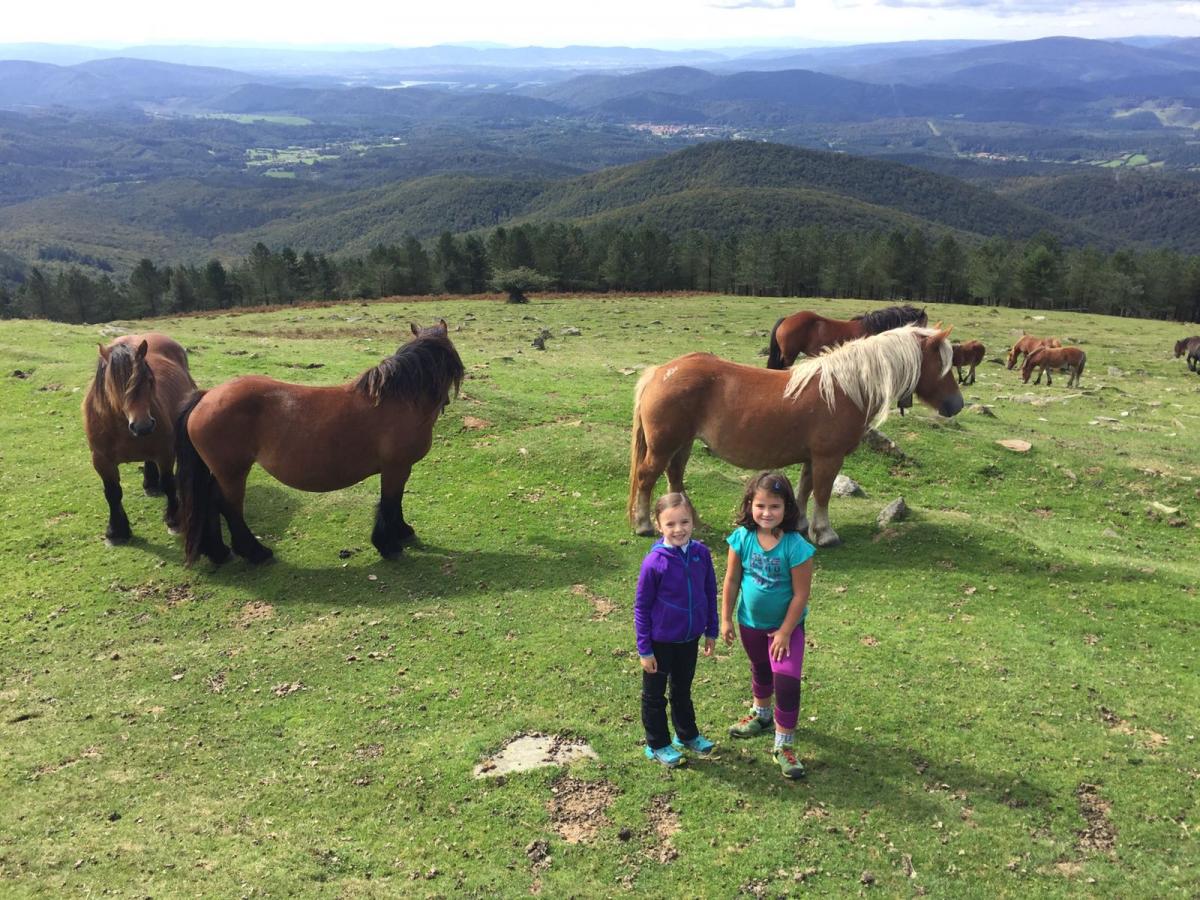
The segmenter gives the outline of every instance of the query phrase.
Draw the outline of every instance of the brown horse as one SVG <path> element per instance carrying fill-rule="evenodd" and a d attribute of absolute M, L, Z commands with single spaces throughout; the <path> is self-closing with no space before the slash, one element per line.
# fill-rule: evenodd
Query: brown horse
<path fill-rule="evenodd" d="M 927 316 L 925 310 L 906 305 L 889 307 L 857 316 L 849 320 L 839 320 L 824 317 L 810 311 L 804 311 L 779 319 L 772 328 L 767 367 L 773 369 L 785 369 L 790 367 L 800 355 L 815 356 L 825 349 L 850 341 L 907 325 L 927 326 Z"/>
<path fill-rule="evenodd" d="M 170 531 L 178 528 L 178 508 L 174 472 L 174 421 L 181 408 L 197 388 L 189 373 L 186 350 L 163 333 L 121 336 L 107 346 L 100 345 L 96 372 L 82 405 L 83 422 L 95 470 L 102 480 L 110 515 L 104 536 L 111 544 L 125 543 L 131 536 L 130 524 L 123 507 L 118 465 L 122 463 L 143 462 L 143 489 L 147 495 L 166 495 L 167 503 L 164 519 Z"/>
<path fill-rule="evenodd" d="M 704 442 L 714 454 L 736 466 L 749 469 L 776 469 L 798 462 L 804 466 L 796 498 L 802 512 L 800 528 L 819 546 L 835 546 L 840 540 L 828 521 L 828 505 L 833 482 L 845 456 L 855 449 L 868 429 L 884 420 L 893 405 L 910 403 L 913 393 L 944 416 L 955 416 L 964 404 L 951 370 L 951 349 L 947 331 L 909 326 L 845 344 L 782 372 L 736 364 L 705 353 L 691 353 L 645 371 L 635 389 L 631 450 L 629 516 L 638 534 L 651 535 L 650 496 L 659 477 L 666 470 L 671 491 L 683 491 L 685 469 L 695 437 Z M 806 514 L 809 493 L 815 498 L 811 526 Z"/>
<path fill-rule="evenodd" d="M 227 521 L 234 552 L 257 564 L 273 555 L 249 530 L 243 512 L 246 478 L 254 462 L 280 481 L 299 490 L 323 492 L 345 488 L 379 472 L 382 488 L 371 540 L 383 558 L 395 559 L 416 535 L 402 515 L 403 493 L 412 468 L 431 449 L 433 425 L 464 378 L 464 367 L 442 321 L 428 328 L 411 327 L 415 337 L 378 365 L 343 386 L 315 387 L 284 383 L 262 376 L 242 376 L 203 393 L 183 411 L 177 426 L 180 488 L 186 561 L 190 565 L 201 553 L 217 564 L 227 560 L 230 551 L 222 539 L 220 515 Z"/>
<path fill-rule="evenodd" d="M 1040 384 L 1042 374 L 1045 373 L 1048 386 L 1052 384 L 1051 371 L 1056 370 L 1065 370 L 1069 372 L 1067 387 L 1077 386 L 1086 361 L 1086 354 L 1081 348 L 1068 346 L 1055 348 L 1045 347 L 1035 350 L 1027 356 L 1022 371 L 1022 381 L 1027 383 L 1034 369 L 1040 369 L 1034 384 Z"/>
<path fill-rule="evenodd" d="M 985 347 L 981 342 L 972 340 L 953 344 L 953 364 L 956 368 L 959 384 L 975 384 L 975 369 L 982 362 L 985 352 Z M 968 374 L 964 378 L 963 367 L 969 368 Z"/>
<path fill-rule="evenodd" d="M 1019 357 L 1023 356 L 1027 358 L 1030 353 L 1042 347 L 1057 348 L 1063 346 L 1058 338 L 1038 338 L 1031 335 L 1024 334 L 1014 344 L 1009 352 L 1007 362 L 1007 369 L 1012 370 L 1018 361 Z"/>
<path fill-rule="evenodd" d="M 1190 371 L 1200 371 L 1200 336 L 1191 336 L 1193 337 L 1184 338 L 1176 342 L 1174 350 L 1174 357 L 1177 358 L 1186 353 L 1187 357 L 1186 361 Z"/>

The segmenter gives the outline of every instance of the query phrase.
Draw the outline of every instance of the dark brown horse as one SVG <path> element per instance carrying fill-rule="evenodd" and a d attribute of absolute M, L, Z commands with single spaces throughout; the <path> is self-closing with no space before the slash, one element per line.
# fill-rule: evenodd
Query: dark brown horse
<path fill-rule="evenodd" d="M 413 465 L 430 451 L 434 423 L 464 378 L 464 366 L 448 335 L 445 320 L 424 330 L 412 325 L 414 338 L 391 356 L 346 385 L 315 387 L 284 383 L 262 376 L 243 376 L 205 392 L 181 414 L 178 427 L 179 475 L 186 561 L 190 565 L 201 553 L 217 564 L 230 556 L 221 531 L 220 516 L 228 523 L 234 552 L 255 563 L 269 559 L 273 553 L 256 539 L 245 522 L 243 507 L 247 474 L 255 462 L 284 484 L 304 491 L 323 492 L 349 487 L 378 472 L 381 476 L 381 493 L 371 540 L 383 558 L 396 558 L 416 535 L 402 515 L 403 493 Z"/>
<path fill-rule="evenodd" d="M 1186 353 L 1187 355 L 1186 361 L 1190 371 L 1200 371 L 1200 336 L 1187 337 L 1176 342 L 1174 352 L 1175 359 Z"/>
<path fill-rule="evenodd" d="M 683 491 L 685 469 L 695 438 L 702 440 L 714 454 L 736 466 L 749 469 L 777 469 L 799 462 L 804 466 L 796 497 L 802 511 L 801 528 L 819 546 L 831 546 L 840 542 L 827 517 L 832 484 L 845 456 L 855 449 L 868 429 L 884 420 L 892 407 L 911 401 L 913 393 L 944 416 L 957 415 L 964 403 L 951 371 L 950 330 L 904 327 L 843 345 L 782 372 L 736 364 L 705 353 L 692 353 L 644 371 L 635 390 L 631 450 L 629 516 L 638 534 L 651 535 L 650 497 L 658 478 L 666 470 L 671 491 Z M 814 499 L 812 521 L 806 516 L 809 493 Z"/>
<path fill-rule="evenodd" d="M 1022 381 L 1027 383 L 1034 369 L 1040 370 L 1034 383 L 1039 385 L 1044 372 L 1048 386 L 1052 384 L 1051 371 L 1056 370 L 1065 370 L 1069 372 L 1067 387 L 1077 386 L 1086 362 L 1086 354 L 1081 348 L 1068 346 L 1055 348 L 1043 347 L 1032 351 L 1027 357 L 1022 370 Z"/>
<path fill-rule="evenodd" d="M 956 368 L 959 384 L 965 384 L 970 385 L 975 383 L 975 369 L 982 361 L 986 351 L 984 345 L 978 341 L 968 341 L 960 343 L 954 343 L 953 348 L 953 364 Z M 964 367 L 969 370 L 965 378 L 963 372 Z"/>
<path fill-rule="evenodd" d="M 1043 347 L 1056 348 L 1063 346 L 1058 338 L 1040 338 L 1024 333 L 1014 344 L 1008 353 L 1007 368 L 1012 371 L 1021 356 L 1027 357 L 1033 351 Z"/>
<path fill-rule="evenodd" d="M 826 318 L 810 311 L 803 311 L 778 320 L 772 330 L 767 365 L 770 369 L 785 369 L 790 367 L 800 355 L 815 356 L 824 350 L 846 342 L 907 325 L 927 326 L 926 310 L 905 305 L 889 307 L 860 315 L 848 320 Z"/>
<path fill-rule="evenodd" d="M 100 345 L 96 372 L 82 405 L 83 421 L 95 470 L 102 480 L 110 515 L 104 536 L 111 544 L 125 543 L 132 535 L 123 505 L 118 464 L 143 461 L 143 489 L 147 495 L 166 495 L 167 503 L 164 519 L 170 531 L 178 528 L 178 508 L 174 472 L 175 454 L 174 423 L 179 411 L 197 388 L 189 373 L 186 351 L 177 342 L 160 333 L 121 336 L 107 346 Z"/>

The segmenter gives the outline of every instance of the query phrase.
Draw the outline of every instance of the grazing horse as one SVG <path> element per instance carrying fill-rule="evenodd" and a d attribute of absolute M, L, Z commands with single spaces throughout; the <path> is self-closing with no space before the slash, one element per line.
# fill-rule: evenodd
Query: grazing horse
<path fill-rule="evenodd" d="M 981 342 L 972 340 L 953 344 L 953 364 L 956 368 L 959 384 L 975 384 L 975 369 L 982 362 L 985 352 L 985 347 Z M 968 374 L 964 378 L 963 367 L 969 368 Z"/>
<path fill-rule="evenodd" d="M 1077 386 L 1086 362 L 1086 354 L 1081 348 L 1068 346 L 1056 348 L 1045 347 L 1035 350 L 1028 355 L 1022 368 L 1022 381 L 1027 383 L 1033 370 L 1040 369 L 1034 383 L 1039 385 L 1043 373 L 1045 373 L 1048 386 L 1052 384 L 1051 375 L 1052 370 L 1065 370 L 1069 372 L 1068 387 Z"/>
<path fill-rule="evenodd" d="M 1007 369 L 1012 370 L 1022 355 L 1027 358 L 1030 353 L 1042 347 L 1057 348 L 1063 346 L 1058 338 L 1039 338 L 1024 333 L 1021 338 L 1016 341 L 1009 352 L 1007 362 Z"/>
<path fill-rule="evenodd" d="M 442 321 L 424 330 L 411 325 L 415 337 L 377 365 L 345 385 L 322 387 L 289 384 L 262 376 L 242 376 L 203 393 L 181 414 L 177 428 L 180 490 L 186 563 L 190 565 L 201 553 L 217 564 L 226 561 L 230 552 L 222 537 L 220 516 L 228 523 L 234 552 L 254 563 L 265 562 L 273 553 L 257 540 L 247 525 L 242 511 L 249 468 L 256 462 L 275 478 L 296 489 L 324 493 L 351 486 L 378 472 L 381 476 L 381 493 L 371 540 L 383 558 L 395 559 L 416 535 L 402 515 L 402 496 L 413 465 L 430 451 L 434 424 L 464 377 L 464 367 Z"/>
<path fill-rule="evenodd" d="M 767 367 L 773 369 L 785 369 L 790 367 L 800 355 L 815 356 L 825 349 L 850 341 L 907 325 L 927 326 L 926 311 L 909 305 L 888 307 L 844 320 L 827 318 L 810 311 L 804 311 L 779 319 L 772 328 Z"/>
<path fill-rule="evenodd" d="M 892 407 L 910 402 L 913 393 L 945 417 L 959 413 L 964 402 L 951 372 L 952 353 L 946 330 L 907 326 L 837 347 L 782 372 L 737 364 L 706 353 L 692 353 L 646 370 L 636 386 L 632 425 L 629 516 L 638 534 L 651 535 L 650 496 L 664 469 L 672 491 L 684 491 L 684 472 L 695 437 L 704 442 L 715 455 L 743 469 L 778 469 L 797 462 L 804 464 L 796 498 L 801 510 L 800 530 L 819 546 L 833 546 L 841 541 L 829 523 L 828 508 L 832 485 L 846 455 L 853 451 L 869 428 L 882 422 Z M 806 513 L 809 493 L 815 498 L 811 526 Z"/>
<path fill-rule="evenodd" d="M 131 536 L 130 524 L 123 507 L 118 465 L 122 463 L 143 462 L 143 489 L 147 495 L 166 495 L 167 503 L 164 520 L 171 531 L 178 528 L 178 508 L 174 472 L 174 421 L 180 409 L 197 388 L 189 373 L 186 350 L 175 341 L 160 333 L 121 336 L 107 346 L 100 345 L 96 372 L 82 405 L 83 422 L 95 470 L 102 480 L 110 515 L 104 536 L 110 544 L 125 543 Z"/>
<path fill-rule="evenodd" d="M 1177 358 L 1187 353 L 1186 361 L 1190 371 L 1200 371 L 1200 336 L 1187 337 L 1176 342 L 1173 355 Z"/>

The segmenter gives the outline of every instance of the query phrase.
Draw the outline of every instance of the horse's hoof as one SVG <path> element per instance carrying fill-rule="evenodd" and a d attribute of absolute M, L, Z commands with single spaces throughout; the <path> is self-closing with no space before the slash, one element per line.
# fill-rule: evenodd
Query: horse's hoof
<path fill-rule="evenodd" d="M 172 525 L 168 524 L 167 527 L 168 533 L 172 535 L 178 535 L 182 534 L 182 529 L 177 525 Z"/>
<path fill-rule="evenodd" d="M 821 548 L 831 548 L 839 546 L 843 543 L 840 537 L 835 534 L 831 537 L 827 536 L 827 537 L 816 539 L 816 545 Z"/>
<path fill-rule="evenodd" d="M 407 533 L 401 535 L 397 538 L 398 542 L 401 546 L 407 546 L 417 544 L 419 539 L 415 531 L 410 529 Z"/>
<path fill-rule="evenodd" d="M 260 565 L 271 561 L 274 557 L 273 551 L 264 546 L 260 546 L 247 553 L 244 558 L 252 565 Z"/>
<path fill-rule="evenodd" d="M 144 486 L 143 491 L 145 496 L 155 498 L 165 496 L 165 492 L 161 488 Z"/>
<path fill-rule="evenodd" d="M 396 561 L 402 559 L 403 555 L 403 551 L 400 547 L 393 550 L 387 551 L 379 550 L 380 557 L 384 560 L 391 561 Z"/>
<path fill-rule="evenodd" d="M 105 545 L 112 547 L 119 546 L 127 544 L 131 540 L 131 535 L 105 535 Z"/>
<path fill-rule="evenodd" d="M 655 532 L 652 526 L 640 526 L 635 530 L 635 534 L 639 536 L 654 536 Z"/>

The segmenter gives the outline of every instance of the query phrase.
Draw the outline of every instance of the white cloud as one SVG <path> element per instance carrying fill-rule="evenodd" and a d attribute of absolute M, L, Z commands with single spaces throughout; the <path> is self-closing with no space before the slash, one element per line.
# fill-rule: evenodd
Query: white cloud
<path fill-rule="evenodd" d="M 796 4 L 795 0 L 713 0 L 710 5 L 717 8 L 726 9 L 788 9 L 795 8 Z"/>

